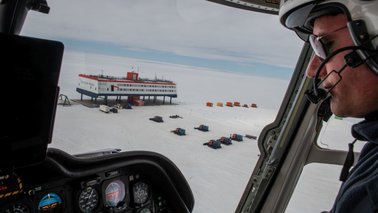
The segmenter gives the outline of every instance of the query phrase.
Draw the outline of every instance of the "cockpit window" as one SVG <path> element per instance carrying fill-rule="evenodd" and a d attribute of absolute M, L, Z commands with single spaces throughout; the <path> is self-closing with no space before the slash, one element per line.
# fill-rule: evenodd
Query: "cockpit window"
<path fill-rule="evenodd" d="M 29 12 L 21 35 L 61 41 L 65 47 L 59 82 L 60 90 L 52 141 L 49 145 L 75 155 L 103 150 L 119 150 L 125 151 L 142 150 L 157 152 L 166 156 L 178 166 L 191 186 L 196 203 L 194 212 L 203 212 L 210 209 L 214 212 L 234 212 L 260 153 L 257 144 L 259 134 L 266 125 L 274 121 L 293 72 L 302 44 L 292 32 L 283 29 L 276 16 L 235 9 L 207 1 L 192 0 L 116 1 L 72 1 L 48 1 L 50 11 L 49 15 Z"/>

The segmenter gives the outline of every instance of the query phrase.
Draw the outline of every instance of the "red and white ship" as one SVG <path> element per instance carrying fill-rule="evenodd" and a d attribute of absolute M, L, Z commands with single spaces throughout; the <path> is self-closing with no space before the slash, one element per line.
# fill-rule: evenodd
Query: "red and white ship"
<path fill-rule="evenodd" d="M 137 72 L 131 71 L 127 73 L 127 77 L 117 77 L 102 75 L 95 75 L 79 74 L 79 83 L 77 87 L 76 91 L 80 93 L 82 99 L 84 95 L 88 96 L 97 100 L 98 97 L 103 97 L 106 101 L 109 96 L 114 96 L 120 100 L 122 96 L 127 96 L 129 101 L 134 102 L 142 96 L 144 101 L 145 97 L 151 98 L 149 97 L 153 96 L 154 102 L 158 96 L 163 97 L 165 102 L 165 97 L 169 97 L 171 102 L 172 98 L 176 98 L 177 94 L 176 83 L 172 82 L 173 81 L 155 79 L 155 80 L 144 79 L 140 79 Z"/>

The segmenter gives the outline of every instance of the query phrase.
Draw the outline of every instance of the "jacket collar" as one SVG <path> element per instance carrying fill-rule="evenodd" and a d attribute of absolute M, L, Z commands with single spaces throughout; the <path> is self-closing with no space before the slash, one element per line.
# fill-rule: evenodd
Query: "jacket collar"
<path fill-rule="evenodd" d="M 378 111 L 377 111 L 370 114 L 362 121 L 352 126 L 352 135 L 358 140 L 365 141 L 369 141 L 378 144 Z"/>

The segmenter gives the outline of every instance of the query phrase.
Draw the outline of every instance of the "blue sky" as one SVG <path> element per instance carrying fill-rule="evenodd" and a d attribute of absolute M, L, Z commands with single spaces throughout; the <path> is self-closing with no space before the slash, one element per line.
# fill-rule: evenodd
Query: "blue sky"
<path fill-rule="evenodd" d="M 242 62 L 226 60 L 208 59 L 199 57 L 195 57 L 180 55 L 165 51 L 149 50 L 137 50 L 126 47 L 121 47 L 116 44 L 105 42 L 84 41 L 64 39 L 59 39 L 64 41 L 65 47 L 71 50 L 88 52 L 89 53 L 95 53 L 134 58 L 156 61 L 187 65 L 192 66 L 209 68 L 225 72 L 235 72 L 254 75 L 287 79 L 290 78 L 293 70 L 291 67 L 285 67 L 255 62 Z"/>
<path fill-rule="evenodd" d="M 68 50 L 75 50 L 160 61 L 209 68 L 229 72 L 235 72 L 281 78 L 289 78 L 294 67 L 303 43 L 291 32 L 279 24 L 278 16 L 262 14 L 228 7 L 203 0 L 137 0 L 114 0 L 107 2 L 96 0 L 84 0 L 80 1 L 67 0 L 63 1 L 47 1 L 51 9 L 48 15 L 30 12 L 22 33 L 27 35 L 62 41 Z"/>

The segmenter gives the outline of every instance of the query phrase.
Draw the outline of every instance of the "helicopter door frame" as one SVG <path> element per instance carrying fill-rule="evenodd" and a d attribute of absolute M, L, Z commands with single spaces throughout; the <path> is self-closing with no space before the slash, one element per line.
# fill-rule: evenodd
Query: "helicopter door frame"
<path fill-rule="evenodd" d="M 329 112 L 329 103 L 323 102 L 316 105 L 310 103 L 305 96 L 305 91 L 312 86 L 312 80 L 306 76 L 306 69 L 313 52 L 309 44 L 305 43 L 303 47 L 291 80 L 280 109 L 275 121 L 265 127 L 259 137 L 258 144 L 261 154 L 237 208 L 235 212 L 277 212 L 275 213 L 284 212 L 288 204 L 303 170 L 304 166 L 310 163 L 319 163 L 343 165 L 346 155 L 346 151 L 332 150 L 320 148 L 316 143 L 325 118 L 325 113 Z"/>

